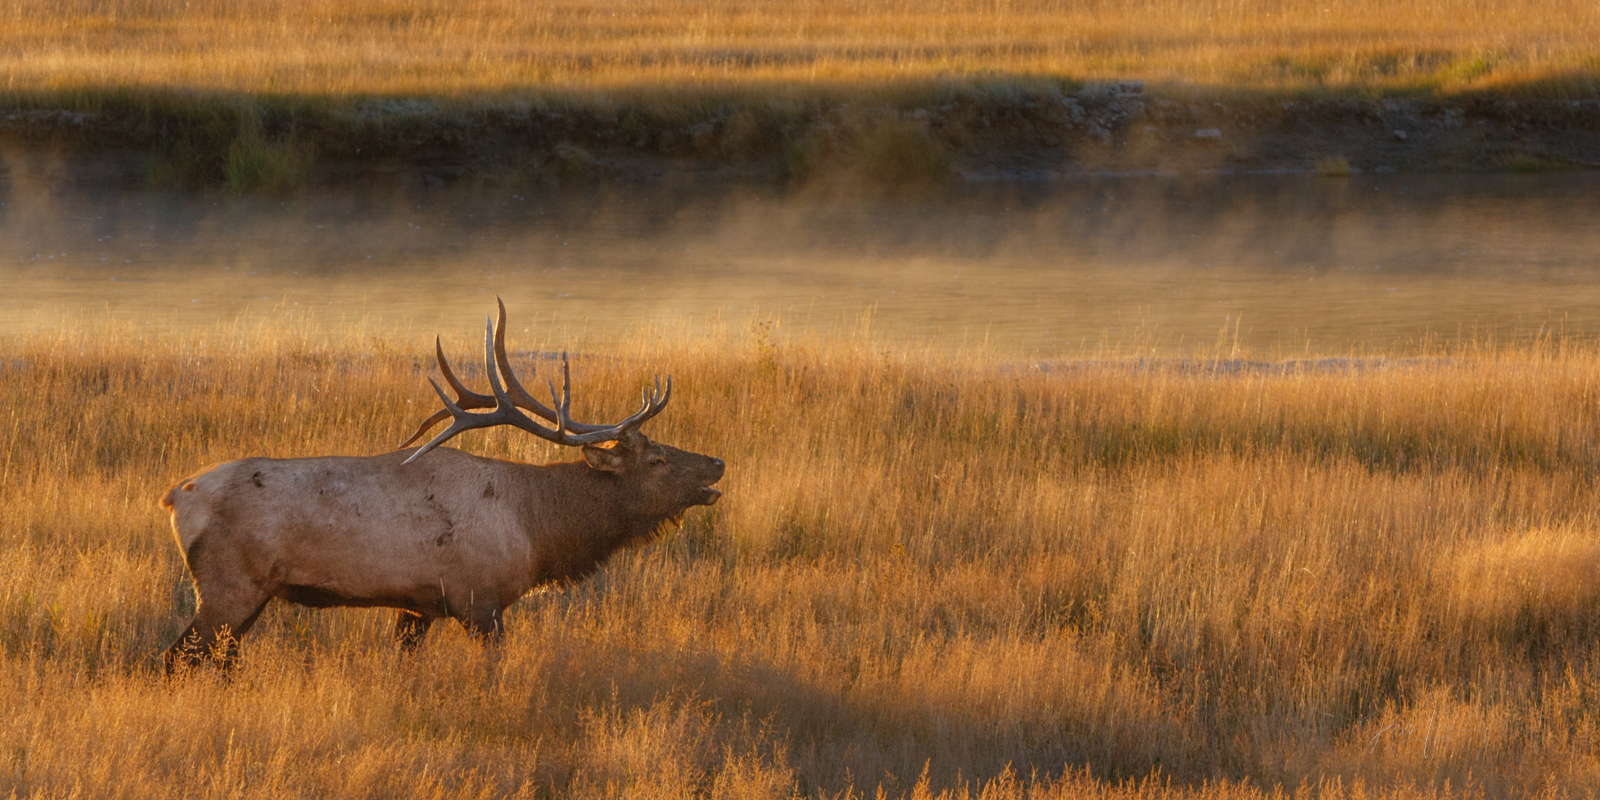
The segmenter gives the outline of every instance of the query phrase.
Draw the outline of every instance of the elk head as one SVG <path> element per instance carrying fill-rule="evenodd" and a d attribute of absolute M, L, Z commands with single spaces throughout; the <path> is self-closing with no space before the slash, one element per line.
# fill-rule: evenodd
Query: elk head
<path fill-rule="evenodd" d="M 723 475 L 724 465 L 721 459 L 712 458 L 651 441 L 642 434 L 634 432 L 621 437 L 609 446 L 588 445 L 583 448 L 584 460 L 592 469 L 611 474 L 637 485 L 639 490 L 634 498 L 637 504 L 635 511 L 641 515 L 671 517 L 694 505 L 712 505 L 720 498 L 721 492 L 711 487 Z"/>

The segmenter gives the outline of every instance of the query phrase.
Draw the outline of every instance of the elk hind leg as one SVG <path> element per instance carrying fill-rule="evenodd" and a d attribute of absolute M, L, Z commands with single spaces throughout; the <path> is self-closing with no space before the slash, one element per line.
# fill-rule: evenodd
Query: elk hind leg
<path fill-rule="evenodd" d="M 230 602 L 217 600 L 202 601 L 191 624 L 166 651 L 164 658 L 167 673 L 171 674 L 182 668 L 197 666 L 207 658 L 211 658 L 224 673 L 231 670 L 238 660 L 238 642 L 256 622 L 271 597 L 264 595 L 239 599 Z"/>
<path fill-rule="evenodd" d="M 422 639 L 433 622 L 435 618 L 402 609 L 397 616 L 394 632 L 394 637 L 402 653 L 408 653 L 414 651 L 420 644 Z"/>

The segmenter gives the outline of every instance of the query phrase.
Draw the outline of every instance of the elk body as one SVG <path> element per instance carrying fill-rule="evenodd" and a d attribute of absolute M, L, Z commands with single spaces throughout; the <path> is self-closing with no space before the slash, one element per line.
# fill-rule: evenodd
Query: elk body
<path fill-rule="evenodd" d="M 273 597 L 312 607 L 391 607 L 399 610 L 394 636 L 403 648 L 414 648 L 433 621 L 448 616 L 489 641 L 501 637 L 503 611 L 533 587 L 585 578 L 618 549 L 648 541 L 692 506 L 714 504 L 721 493 L 712 487 L 725 471 L 722 460 L 651 442 L 637 428 L 667 406 L 672 386 L 646 393 L 641 411 L 614 425 L 586 425 L 570 420 L 570 371 L 563 356 L 563 389 L 553 409 L 533 399 L 512 374 L 504 346 L 505 310 L 501 304 L 499 324 L 485 334 L 486 365 L 493 395 L 479 395 L 460 385 L 438 346 L 439 370 L 456 395 L 454 401 L 433 385 L 446 407 L 422 423 L 407 446 L 448 416 L 453 424 L 421 448 L 375 456 L 286 459 L 252 458 L 226 463 L 179 482 L 163 498 L 200 601 L 193 621 L 166 653 L 168 671 L 212 657 L 225 669 L 237 658 L 237 644 Z M 581 461 L 536 465 L 477 457 L 438 445 L 467 429 L 507 424 L 560 444 L 581 447 Z"/>

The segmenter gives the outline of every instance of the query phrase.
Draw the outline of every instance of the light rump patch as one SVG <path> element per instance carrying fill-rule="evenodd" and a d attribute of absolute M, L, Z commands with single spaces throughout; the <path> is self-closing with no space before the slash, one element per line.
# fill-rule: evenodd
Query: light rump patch
<path fill-rule="evenodd" d="M 394 636 L 403 649 L 415 647 L 435 618 L 453 617 L 474 634 L 492 642 L 501 636 L 503 611 L 535 586 L 583 579 L 620 548 L 652 540 L 665 525 L 676 524 L 691 507 L 716 503 L 725 464 L 719 459 L 652 442 L 637 428 L 664 409 L 671 396 L 671 379 L 646 392 L 641 410 L 613 426 L 579 423 L 570 418 L 571 371 L 563 359 L 563 389 L 551 408 L 531 398 L 511 371 L 504 345 L 504 305 L 485 336 L 486 365 L 493 395 L 475 394 L 461 385 L 436 346 L 441 373 L 456 395 L 453 400 L 433 384 L 446 408 L 428 418 L 406 444 L 415 441 L 448 415 L 453 424 L 421 448 L 375 456 L 244 460 L 226 463 L 179 483 L 162 498 L 194 579 L 199 605 L 194 620 L 165 654 L 169 672 L 213 659 L 225 670 L 237 660 L 237 643 L 273 597 L 312 607 L 389 607 L 399 609 Z M 438 446 L 462 431 L 508 424 L 554 442 L 582 448 L 583 460 L 542 466 L 483 458 Z"/>

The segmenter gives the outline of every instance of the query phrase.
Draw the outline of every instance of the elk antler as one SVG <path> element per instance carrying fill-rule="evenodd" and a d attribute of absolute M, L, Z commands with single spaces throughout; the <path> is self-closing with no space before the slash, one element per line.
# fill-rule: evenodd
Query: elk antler
<path fill-rule="evenodd" d="M 500 301 L 498 325 L 486 320 L 485 363 L 493 395 L 481 395 L 467 389 L 457 380 L 444 356 L 441 344 L 436 340 L 436 354 L 441 372 L 457 397 L 453 402 L 430 377 L 429 382 L 446 407 L 429 417 L 401 447 L 410 445 L 447 416 L 454 418 L 449 427 L 410 456 L 404 463 L 409 463 L 458 434 L 470 429 L 510 425 L 557 444 L 576 446 L 616 440 L 659 413 L 670 399 L 672 382 L 669 375 L 664 391 L 658 376 L 653 390 L 645 389 L 641 410 L 615 425 L 593 425 L 574 422 L 570 417 L 570 367 L 566 352 L 562 354 L 563 388 L 558 396 L 553 383 L 549 387 L 556 406 L 554 410 L 536 400 L 524 389 L 511 369 L 505 349 L 505 307 Z M 553 430 L 518 412 L 519 408 L 529 411 L 555 425 Z M 492 408 L 488 413 L 470 413 L 469 409 Z"/>
<path fill-rule="evenodd" d="M 544 405 L 527 392 L 516 377 L 510 366 L 505 343 L 506 311 L 502 300 L 497 297 L 498 316 L 494 337 L 494 363 L 505 380 L 506 393 L 516 407 L 532 412 L 550 423 L 560 424 L 557 412 Z M 495 408 L 494 396 L 478 394 L 467 389 L 455 376 L 442 350 L 442 345 L 436 336 L 436 358 L 443 376 L 457 396 L 457 403 L 461 409 L 476 409 Z M 423 421 L 413 435 L 400 445 L 402 449 L 422 438 L 428 430 L 451 415 L 449 408 L 438 411 Z M 604 430 L 611 426 L 580 423 L 568 419 L 567 430 L 581 434 Z"/>

